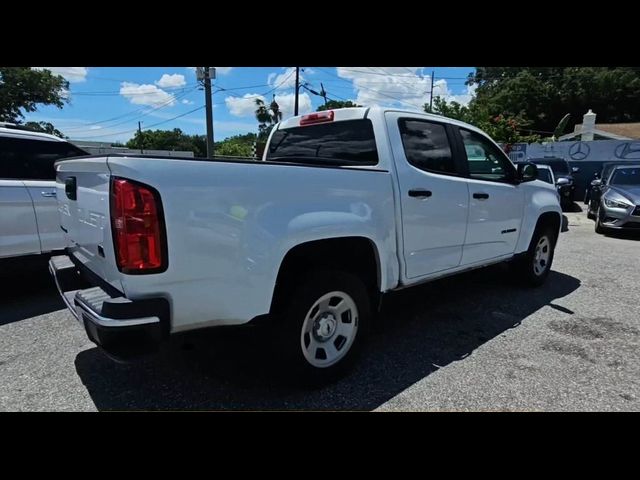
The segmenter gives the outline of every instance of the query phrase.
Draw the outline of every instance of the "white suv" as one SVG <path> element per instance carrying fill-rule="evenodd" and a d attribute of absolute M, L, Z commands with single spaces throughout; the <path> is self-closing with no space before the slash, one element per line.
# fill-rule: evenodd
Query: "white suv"
<path fill-rule="evenodd" d="M 63 233 L 61 229 L 57 205 L 54 162 L 63 158 L 87 155 L 87 152 L 56 136 L 13 128 L 0 127 L 0 258 L 37 254 L 63 249 L 66 245 Z"/>

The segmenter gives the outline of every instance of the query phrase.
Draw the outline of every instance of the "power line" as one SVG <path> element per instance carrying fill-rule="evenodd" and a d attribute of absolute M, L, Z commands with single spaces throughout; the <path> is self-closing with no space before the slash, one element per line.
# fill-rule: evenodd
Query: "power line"
<path fill-rule="evenodd" d="M 70 94 L 72 95 L 91 96 L 101 96 L 124 95 L 130 96 L 133 95 L 151 95 L 155 93 L 155 91 L 147 92 L 133 92 L 122 94 L 122 89 L 117 91 L 71 91 Z M 136 84 L 137 88 L 143 85 L 149 85 L 155 87 L 164 91 L 173 91 L 184 90 L 193 87 L 197 87 L 197 84 L 185 84 L 184 86 L 166 87 L 156 87 L 156 85 L 146 84 Z"/>
<path fill-rule="evenodd" d="M 234 98 L 249 99 L 263 97 L 276 90 L 282 86 L 293 74 L 293 70 L 280 82 L 267 91 L 262 93 L 246 97 L 240 97 L 233 95 L 229 95 Z M 142 128 L 143 131 L 177 119 L 199 110 L 205 108 L 205 104 L 201 106 L 189 111 L 166 120 Z M 76 137 L 76 139 L 88 139 L 119 135 L 136 131 L 138 129 L 134 128 L 134 129 L 105 134 Z M 172 99 L 142 115 L 143 116 L 147 115 L 152 112 L 165 107 L 181 97 L 176 96 Z M 117 125 L 133 121 L 135 119 L 126 119 L 128 120 L 108 126 L 107 128 L 111 128 Z M 183 92 L 183 97 L 197 88 L 197 86 L 187 92 Z M 121 118 L 134 112 L 129 113 L 118 117 Z M 218 91 L 226 91 L 226 88 Z M 222 104 L 226 102 L 219 102 L 218 104 Z M 100 122 L 93 122 L 94 125 Z M 244 87 L 240 87 L 237 89 L 246 88 Z M 111 119 L 112 121 L 115 117 Z"/>
<path fill-rule="evenodd" d="M 368 70 L 360 70 L 341 67 L 335 67 L 344 71 L 374 75 L 386 76 L 411 79 L 410 74 L 400 73 L 379 72 Z M 528 72 L 535 78 L 560 78 L 565 76 L 565 74 L 550 73 L 550 74 L 539 72 Z M 439 76 L 438 79 L 453 80 L 474 80 L 476 75 L 470 72 L 470 76 L 464 77 L 457 77 Z M 488 76 L 485 75 L 481 76 L 482 80 L 501 80 L 509 78 L 515 78 L 515 75 L 503 76 Z M 419 78 L 419 76 L 413 71 L 412 74 Z M 382 67 L 375 67 L 378 68 L 382 70 Z"/>
<path fill-rule="evenodd" d="M 137 120 L 165 107 L 173 105 L 174 102 L 183 98 L 196 89 L 196 86 L 190 90 L 173 97 L 158 105 L 146 111 L 142 114 L 108 126 L 110 128 Z M 81 131 L 92 130 L 83 127 L 105 123 L 137 113 L 146 110 L 147 106 L 141 108 L 106 120 L 89 123 L 82 126 L 65 128 L 64 131 L 71 130 Z"/>
<path fill-rule="evenodd" d="M 236 95 L 231 94 L 230 96 L 231 98 L 246 99 L 253 99 L 263 97 L 273 92 L 279 88 L 296 72 L 292 71 L 278 84 L 269 90 L 265 92 L 249 96 L 245 96 L 241 97 Z M 227 103 L 224 101 L 216 103 L 214 104 L 222 104 Z"/>
<path fill-rule="evenodd" d="M 220 91 L 226 91 L 239 90 L 252 88 L 256 88 L 266 86 L 271 86 L 268 84 L 260 84 L 256 85 L 251 85 L 247 86 L 237 87 L 230 88 L 222 87 L 219 85 L 215 86 L 220 89 L 213 93 L 216 93 Z"/>
<path fill-rule="evenodd" d="M 376 93 L 392 99 L 398 102 L 409 106 L 415 109 L 417 109 L 416 105 L 407 102 L 399 98 L 395 97 L 391 95 L 388 95 L 378 90 L 375 90 L 362 85 L 358 85 L 357 88 L 362 88 Z M 345 82 L 350 82 L 350 81 L 330 72 L 326 71 L 322 69 L 317 69 L 319 70 L 338 78 L 342 79 Z"/>
<path fill-rule="evenodd" d="M 142 130 L 147 130 L 149 129 L 177 119 L 205 108 L 205 105 L 201 105 L 201 106 L 189 111 L 171 118 L 152 124 L 141 129 Z M 75 139 L 83 139 L 98 138 L 102 137 L 118 135 L 133 132 L 139 129 L 135 128 L 134 129 L 117 132 L 107 133 L 109 134 L 96 135 L 80 137 L 76 137 Z"/>

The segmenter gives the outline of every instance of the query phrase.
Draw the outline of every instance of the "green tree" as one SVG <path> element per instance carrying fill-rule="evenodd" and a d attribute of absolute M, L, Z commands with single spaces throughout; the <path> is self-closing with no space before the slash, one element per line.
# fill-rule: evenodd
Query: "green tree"
<path fill-rule="evenodd" d="M 206 139 L 204 135 L 191 135 L 185 134 L 179 127 L 172 130 L 144 130 L 140 132 L 136 132 L 133 138 L 126 142 L 126 147 L 132 149 L 159 150 L 167 150 L 174 151 L 179 150 L 188 151 L 192 151 L 196 157 L 202 157 L 206 156 Z"/>
<path fill-rule="evenodd" d="M 519 116 L 513 116 L 509 117 L 502 114 L 492 116 L 480 105 L 474 104 L 472 100 L 470 105 L 466 106 L 454 101 L 448 102 L 441 97 L 434 97 L 433 106 L 431 109 L 428 103 L 424 105 L 424 110 L 428 113 L 433 113 L 465 122 L 478 127 L 492 137 L 495 141 L 510 144 L 523 142 L 528 143 L 536 142 L 540 140 L 540 136 L 527 131 L 526 128 L 526 122 Z"/>
<path fill-rule="evenodd" d="M 329 100 L 326 104 L 320 106 L 315 110 L 318 111 L 333 110 L 343 108 L 358 107 L 362 106 L 350 101 Z"/>
<path fill-rule="evenodd" d="M 433 108 L 428 104 L 423 105 L 424 111 L 428 113 L 432 113 L 455 119 L 469 123 L 474 123 L 475 119 L 470 109 L 466 106 L 454 101 L 448 102 L 440 96 L 433 98 Z"/>
<path fill-rule="evenodd" d="M 257 138 L 257 135 L 253 133 L 249 133 L 242 135 L 238 135 L 227 138 L 220 142 L 216 142 L 215 147 L 215 151 L 216 155 L 231 156 L 240 156 L 247 157 L 252 155 L 253 145 Z"/>
<path fill-rule="evenodd" d="M 23 124 L 23 126 L 33 131 L 45 133 L 57 136 L 64 139 L 68 138 L 52 124 L 48 122 L 41 121 L 39 122 L 31 121 Z"/>
<path fill-rule="evenodd" d="M 488 117 L 494 117 L 501 114 L 508 118 L 519 118 L 523 124 L 539 133 L 552 134 L 563 117 L 570 113 L 569 131 L 577 123 L 581 122 L 584 114 L 591 108 L 598 116 L 598 122 L 607 123 L 640 121 L 640 68 L 636 67 L 477 67 L 475 72 L 469 75 L 468 85 L 477 85 L 476 95 L 470 104 L 470 108 L 477 108 L 485 112 Z"/>
<path fill-rule="evenodd" d="M 266 140 L 274 125 L 282 120 L 282 112 L 279 107 L 279 106 L 275 100 L 275 94 L 274 97 L 268 108 L 263 100 L 258 97 L 255 101 L 256 108 L 255 112 L 255 116 L 259 124 L 259 129 L 258 138 L 261 142 Z"/>
<path fill-rule="evenodd" d="M 66 94 L 70 84 L 63 77 L 54 74 L 48 70 L 34 70 L 29 67 L 0 67 L 0 121 L 14 122 L 18 123 L 20 119 L 24 118 L 23 110 L 27 112 L 35 112 L 39 104 L 48 105 L 53 105 L 61 109 L 68 100 Z"/>

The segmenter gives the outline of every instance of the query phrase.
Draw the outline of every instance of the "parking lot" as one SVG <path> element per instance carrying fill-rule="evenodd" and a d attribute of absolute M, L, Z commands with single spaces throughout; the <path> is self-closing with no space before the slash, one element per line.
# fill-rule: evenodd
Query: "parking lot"
<path fill-rule="evenodd" d="M 34 265 L 22 272 L 20 266 L 2 267 L 3 292 L 0 302 L 0 411 L 52 410 L 56 411 L 148 409 L 252 410 L 277 409 L 417 411 L 429 410 L 640 410 L 640 235 L 595 235 L 592 221 L 582 212 L 566 214 L 569 229 L 561 235 L 550 277 L 543 287 L 532 290 L 513 285 L 503 265 L 473 272 L 393 294 L 385 300 L 382 315 L 383 323 L 370 339 L 356 368 L 344 379 L 320 390 L 299 389 L 283 380 L 272 367 L 258 330 L 210 331 L 178 337 L 161 355 L 133 364 L 117 364 L 106 358 L 91 342 L 60 301 L 44 264 Z"/>

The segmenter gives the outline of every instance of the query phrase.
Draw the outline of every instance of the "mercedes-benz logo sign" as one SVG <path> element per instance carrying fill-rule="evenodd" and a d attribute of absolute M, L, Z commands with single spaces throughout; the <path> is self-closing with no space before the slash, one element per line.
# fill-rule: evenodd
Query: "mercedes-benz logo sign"
<path fill-rule="evenodd" d="M 574 160 L 583 160 L 589 155 L 590 151 L 590 147 L 587 143 L 583 142 L 576 142 L 570 147 L 569 152 L 570 157 Z"/>
<path fill-rule="evenodd" d="M 617 146 L 615 150 L 615 157 L 622 159 L 640 159 L 640 142 L 627 142 Z"/>

